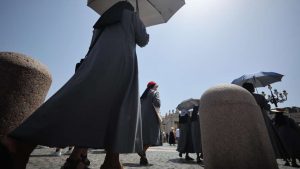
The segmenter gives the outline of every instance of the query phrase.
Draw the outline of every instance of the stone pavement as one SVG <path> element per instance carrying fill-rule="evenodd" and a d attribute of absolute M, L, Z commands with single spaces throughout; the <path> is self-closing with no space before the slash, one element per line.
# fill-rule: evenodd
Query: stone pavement
<path fill-rule="evenodd" d="M 153 147 L 148 150 L 150 151 L 146 153 L 150 164 L 149 166 L 139 166 L 139 156 L 136 154 L 124 154 L 120 155 L 120 159 L 123 165 L 124 165 L 124 169 L 139 169 L 137 168 L 144 169 L 204 169 L 204 164 L 198 164 L 194 161 L 190 162 L 186 162 L 184 159 L 179 157 L 175 146 L 169 146 L 168 144 L 164 144 L 164 146 L 158 147 Z M 63 155 L 59 157 L 54 156 L 50 155 L 55 151 L 55 148 L 38 148 L 40 149 L 35 149 L 31 156 L 28 164 L 26 169 L 60 169 L 66 159 L 69 155 Z M 105 154 L 103 150 L 90 150 L 88 156 L 91 162 L 90 169 L 99 169 L 104 159 Z M 294 169 L 291 167 L 287 167 L 283 166 L 283 161 L 278 159 L 279 169 Z M 190 154 L 191 157 L 195 159 L 197 155 L 193 154 Z M 67 148 L 62 151 L 64 152 L 67 151 Z"/>

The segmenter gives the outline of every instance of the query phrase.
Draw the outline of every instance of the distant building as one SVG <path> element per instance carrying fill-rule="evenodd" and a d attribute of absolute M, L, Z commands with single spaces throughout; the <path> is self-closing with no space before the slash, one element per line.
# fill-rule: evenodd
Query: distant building
<path fill-rule="evenodd" d="M 174 129 L 174 130 L 179 127 L 179 112 L 175 112 L 174 110 L 169 110 L 169 112 L 165 114 L 166 115 L 162 118 L 162 120 L 163 118 L 162 123 L 161 129 L 162 127 L 162 132 L 169 133 L 172 126 Z"/>
<path fill-rule="evenodd" d="M 165 115 L 162 119 L 162 127 L 161 125 L 162 132 L 169 133 L 172 126 L 173 127 L 175 131 L 177 127 L 178 129 L 179 127 L 179 112 L 174 110 L 169 110 L 169 112 L 165 114 Z M 288 111 L 287 115 L 294 120 L 300 127 L 300 107 L 295 107 L 296 106 L 292 107 L 288 107 L 284 108 Z M 274 118 L 275 113 L 270 113 L 269 115 L 271 119 Z"/>
<path fill-rule="evenodd" d="M 289 113 L 285 114 L 287 115 L 294 120 L 295 120 L 295 121 L 300 127 L 300 108 L 298 107 L 285 107 L 285 110 Z M 272 118 L 274 117 L 274 113 L 270 113 L 270 117 Z"/>
<path fill-rule="evenodd" d="M 285 108 L 288 110 L 288 116 L 294 120 L 295 120 L 295 121 L 299 126 L 300 124 L 300 108 L 298 107 L 289 107 Z"/>

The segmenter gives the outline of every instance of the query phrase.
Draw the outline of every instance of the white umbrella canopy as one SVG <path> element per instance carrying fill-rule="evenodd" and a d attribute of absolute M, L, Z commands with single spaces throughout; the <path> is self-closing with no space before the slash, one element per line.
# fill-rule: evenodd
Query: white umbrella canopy
<path fill-rule="evenodd" d="M 183 109 L 187 110 L 191 109 L 195 106 L 199 106 L 200 102 L 200 99 L 195 99 L 191 98 L 183 101 L 179 104 L 178 103 L 177 109 L 179 110 L 183 110 Z"/>
<path fill-rule="evenodd" d="M 138 12 L 141 19 L 145 25 L 147 27 L 163 23 L 166 23 L 178 10 L 185 4 L 185 0 L 128 0 L 135 8 Z M 88 6 L 90 7 L 99 14 L 101 15 L 108 9 L 116 3 L 120 1 L 125 1 L 123 0 L 88 0 Z M 138 3 L 138 7 L 137 9 L 137 5 Z"/>

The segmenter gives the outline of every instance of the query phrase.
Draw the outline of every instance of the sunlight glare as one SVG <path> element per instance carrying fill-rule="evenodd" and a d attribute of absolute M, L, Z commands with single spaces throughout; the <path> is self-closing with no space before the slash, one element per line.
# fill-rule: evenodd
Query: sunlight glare
<path fill-rule="evenodd" d="M 186 11 L 185 9 L 186 14 L 195 16 L 197 15 L 213 17 L 213 16 L 218 15 L 221 11 L 228 10 L 228 9 L 232 3 L 233 0 L 186 0 Z"/>

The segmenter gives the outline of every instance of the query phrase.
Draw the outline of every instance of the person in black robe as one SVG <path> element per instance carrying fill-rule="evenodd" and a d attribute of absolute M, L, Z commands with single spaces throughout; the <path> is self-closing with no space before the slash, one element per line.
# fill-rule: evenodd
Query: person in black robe
<path fill-rule="evenodd" d="M 89 166 L 90 165 L 90 161 L 87 157 L 88 151 L 88 149 L 84 147 L 81 147 L 75 146 L 73 150 L 72 151 L 72 147 L 69 147 L 69 150 L 67 151 L 71 152 L 69 159 L 68 157 L 65 162 L 61 168 L 62 169 L 71 169 L 76 167 L 82 163 L 86 166 L 85 167 Z M 77 63 L 75 67 L 75 73 L 77 72 L 82 63 L 83 63 L 84 59 L 81 59 L 80 62 Z M 74 157 L 75 157 L 77 158 L 71 158 L 71 156 Z M 76 156 L 81 156 L 79 157 Z"/>
<path fill-rule="evenodd" d="M 179 140 L 177 146 L 177 151 L 179 152 L 179 156 L 182 157 L 182 154 L 185 153 L 185 160 L 189 161 L 194 160 L 194 159 L 189 156 L 189 153 L 195 153 L 193 145 L 191 127 L 191 121 L 188 110 L 182 110 L 180 114 L 179 115 L 179 123 L 180 135 Z"/>
<path fill-rule="evenodd" d="M 169 140 L 169 133 L 166 133 L 166 141 L 168 144 Z"/>
<path fill-rule="evenodd" d="M 175 145 L 175 137 L 174 128 L 172 127 L 169 133 L 169 138 L 168 143 L 171 145 L 169 146 L 174 145 Z"/>
<path fill-rule="evenodd" d="M 200 125 L 199 118 L 199 113 L 201 113 L 197 110 L 199 110 L 199 106 L 194 106 L 193 109 L 191 119 L 191 128 L 192 138 L 193 146 L 197 156 L 197 163 L 201 163 L 203 161 L 199 158 L 203 158 L 202 146 L 201 135 Z M 201 157 L 200 155 L 201 153 Z"/>
<path fill-rule="evenodd" d="M 283 141 L 284 145 L 285 146 L 289 156 L 291 159 L 292 163 L 292 167 L 296 167 L 298 168 L 300 167 L 296 162 L 297 157 L 299 160 L 300 156 L 300 129 L 299 127 L 293 119 L 288 117 L 289 116 L 284 115 L 284 111 L 286 110 L 280 109 L 276 109 L 275 112 L 275 116 L 273 120 L 276 127 L 278 131 L 279 135 Z"/>
<path fill-rule="evenodd" d="M 244 88 L 250 92 L 252 94 L 261 110 L 266 126 L 271 143 L 273 150 L 275 154 L 276 158 L 280 158 L 286 161 L 287 163 L 288 154 L 286 149 L 281 138 L 279 136 L 278 132 L 275 127 L 272 123 L 272 121 L 268 115 L 267 114 L 268 111 L 270 111 L 270 106 L 267 101 L 262 95 L 254 93 L 255 90 L 253 84 L 251 83 L 244 83 L 243 85 L 243 89 Z"/>
<path fill-rule="evenodd" d="M 140 98 L 141 102 L 141 109 L 142 127 L 143 149 L 142 151 L 138 152 L 138 154 L 140 157 L 140 165 L 145 166 L 149 164 L 147 157 L 146 152 L 150 146 L 162 146 L 161 131 L 160 127 L 161 121 L 160 113 L 159 109 L 161 105 L 161 103 L 158 90 L 158 85 L 155 81 L 150 81 L 147 85 L 147 87 Z"/>
<path fill-rule="evenodd" d="M 123 167 L 119 159 L 119 153 L 134 153 L 142 150 L 142 136 L 139 99 L 138 94 L 138 68 L 136 50 L 136 45 L 143 47 L 149 42 L 149 36 L 144 25 L 135 11 L 133 6 L 128 1 L 120 1 L 104 12 L 94 26 L 93 38 L 90 51 L 76 73 L 71 77 L 69 81 L 41 106 L 28 118 L 19 126 L 2 139 L 0 143 L 0 158 L 1 168 L 9 169 L 18 168 L 18 169 L 25 168 L 31 153 L 37 145 L 41 145 L 53 147 L 59 147 L 74 146 L 86 148 L 97 148 L 106 150 L 106 156 L 100 169 L 121 169 Z M 80 152 L 77 157 L 72 159 L 81 161 Z"/>

